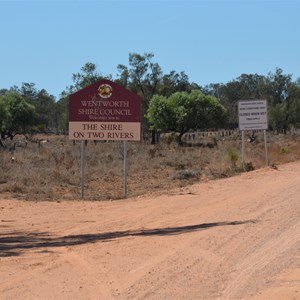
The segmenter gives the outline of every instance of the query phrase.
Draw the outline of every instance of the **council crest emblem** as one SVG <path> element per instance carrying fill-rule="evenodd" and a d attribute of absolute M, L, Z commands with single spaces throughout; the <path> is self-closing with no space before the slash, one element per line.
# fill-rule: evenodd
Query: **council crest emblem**
<path fill-rule="evenodd" d="M 100 97 L 106 99 L 112 96 L 112 91 L 113 91 L 112 87 L 108 84 L 101 84 L 98 89 L 98 93 Z"/>

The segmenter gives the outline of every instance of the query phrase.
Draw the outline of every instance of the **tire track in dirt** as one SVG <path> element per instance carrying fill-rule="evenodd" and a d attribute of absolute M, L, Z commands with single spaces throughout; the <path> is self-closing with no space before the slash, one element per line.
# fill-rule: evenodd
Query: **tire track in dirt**
<path fill-rule="evenodd" d="M 270 239 L 263 245 L 254 252 L 247 257 L 243 262 L 241 262 L 235 272 L 235 277 L 231 278 L 231 282 L 227 285 L 225 289 L 222 293 L 222 296 L 218 299 L 227 300 L 231 300 L 237 297 L 239 292 L 245 288 L 252 277 L 261 270 L 272 263 L 273 265 L 278 257 L 286 252 L 300 242 L 300 222 L 297 222 L 291 227 L 282 232 L 278 235 L 276 237 L 272 236 L 272 239 Z"/>
<path fill-rule="evenodd" d="M 252 201 L 248 199 L 247 202 L 252 203 L 252 205 L 249 205 L 249 210 L 253 212 L 259 220 L 265 219 L 266 216 L 271 212 L 277 211 L 281 210 L 282 214 L 286 210 L 290 209 L 287 204 L 289 201 L 292 195 L 297 195 L 298 187 L 293 186 L 288 194 L 285 191 L 281 193 L 277 191 L 272 190 L 273 195 L 267 194 L 269 195 L 264 195 L 265 201 L 268 197 L 272 199 L 271 201 L 267 201 L 268 203 L 272 202 L 273 206 L 270 208 L 269 204 L 263 203 L 263 199 L 261 198 L 257 201 L 254 206 Z M 219 255 L 219 263 L 217 259 L 213 260 L 215 265 L 210 265 L 206 264 L 206 270 L 209 271 L 215 270 L 215 274 L 216 273 L 220 272 L 218 264 L 220 265 L 230 258 L 231 253 L 222 253 L 226 256 Z M 241 235 L 242 229 L 235 233 L 233 232 L 233 236 L 229 236 L 227 239 L 227 246 L 232 245 L 232 239 L 234 236 L 237 240 Z M 165 255 L 163 255 L 163 260 L 157 260 L 155 263 L 159 264 L 165 262 L 166 269 L 170 271 L 166 265 L 170 265 L 170 259 Z M 202 249 L 197 248 L 197 255 L 195 259 L 193 264 L 199 263 L 199 254 L 201 258 Z M 221 282 L 225 279 L 226 274 L 224 274 L 219 276 L 219 279 L 215 278 L 221 286 Z M 140 279 L 143 280 L 146 278 L 142 278 L 147 275 L 147 272 L 140 272 Z M 136 278 L 130 282 L 131 287 L 133 288 L 134 283 L 138 283 L 139 280 Z M 264 237 L 262 232 L 262 236 L 256 241 L 255 245 L 258 245 Z M 252 243 L 252 239 L 247 241 L 243 240 L 243 244 L 240 245 L 245 247 L 244 243 Z M 211 257 L 215 257 L 213 254 L 215 250 L 211 249 L 211 252 L 207 251 L 207 253 L 210 253 Z M 149 292 L 148 294 L 140 297 L 142 299 L 150 297 L 151 299 Z M 218 204 L 220 201 L 214 203 L 210 203 L 210 207 Z M 156 288 L 160 285 L 163 280 L 159 280 L 157 283 Z M 288 245 L 287 247 L 282 249 L 282 251 L 290 249 Z M 259 230 L 260 226 L 259 225 L 255 227 L 255 230 Z M 156 269 L 152 264 L 152 268 L 147 268 L 150 270 Z M 186 248 L 191 249 L 190 245 L 185 245 Z M 178 260 L 183 259 L 178 254 Z M 260 253 L 264 253 L 265 249 L 263 248 Z M 237 245 L 237 251 L 239 251 L 240 246 Z M 284 238 L 284 234 L 278 238 Z M 149 263 L 144 263 L 151 265 L 151 261 L 147 262 Z M 287 197 L 283 197 L 283 194 L 287 195 Z M 278 217 L 283 218 L 283 214 Z M 187 255 L 187 253 L 182 253 L 182 255 Z M 171 281 L 170 278 L 165 281 Z M 276 199 L 275 203 L 274 202 L 274 196 Z M 207 207 L 205 207 L 204 210 L 205 212 Z M 175 251 L 173 251 L 173 254 L 176 254 Z M 280 187 L 278 189 L 280 192 Z M 220 246 L 219 249 L 223 246 Z M 257 208 L 259 208 L 258 210 L 257 212 Z M 181 217 L 185 217 L 181 215 Z M 267 250 L 269 249 L 271 248 L 267 248 Z M 201 259 L 203 260 L 203 256 Z M 277 223 L 280 224 L 280 222 Z M 292 240 L 289 241 L 292 242 Z M 202 212 L 203 214 L 203 209 Z M 277 220 L 280 221 L 282 220 Z M 223 275 L 223 280 L 222 278 Z M 211 295 L 212 297 L 212 292 Z"/>
<path fill-rule="evenodd" d="M 25 268 L 31 268 L 30 273 L 30 277 L 37 277 L 36 274 L 42 273 L 46 271 L 48 269 L 56 266 L 55 264 L 53 267 L 53 260 L 57 260 L 58 258 L 58 254 L 51 254 L 51 257 L 47 257 L 46 261 L 46 263 L 44 258 L 42 263 L 36 263 L 35 264 L 26 266 Z M 19 284 L 27 280 L 28 280 L 28 276 L 25 271 L 24 273 L 20 274 L 12 274 L 15 275 L 11 278 L 4 281 L 2 280 L 0 284 L 2 292 L 3 291 L 9 290 L 16 286 L 21 285 Z M 55 258 L 52 257 L 55 256 Z M 18 264 L 21 265 L 21 263 Z"/>
<path fill-rule="evenodd" d="M 216 248 L 217 252 L 223 253 L 223 256 L 228 258 L 228 262 L 220 270 L 216 270 L 223 278 L 224 285 L 223 292 L 218 299 L 228 299 L 243 298 L 252 293 L 256 293 L 264 284 L 274 281 L 274 277 L 284 269 L 289 267 L 292 262 L 293 258 L 288 256 L 284 257 L 283 253 L 292 253 L 296 251 L 300 236 L 300 230 L 299 223 L 294 223 L 299 220 L 300 212 L 300 208 L 298 198 L 300 188 L 298 182 L 291 180 L 288 190 L 283 190 L 280 185 L 276 186 L 267 197 L 263 197 L 259 199 L 248 199 L 247 210 L 253 219 L 257 220 L 257 226 L 246 230 L 242 229 L 238 232 L 225 238 L 221 244 Z M 280 259 L 280 266 L 275 261 Z"/>
<path fill-rule="evenodd" d="M 140 264 L 138 268 L 133 269 L 119 284 L 120 290 L 124 293 L 128 292 L 142 281 L 148 280 L 151 275 L 157 273 L 157 270 L 166 268 L 164 266 L 170 265 L 174 258 L 181 256 L 184 252 L 185 256 L 186 254 L 184 250 L 188 245 L 182 245 L 174 247 L 168 251 L 164 247 L 164 252 L 159 255 L 155 256 Z M 203 259 L 209 263 L 217 262 L 223 259 L 217 255 L 210 252 L 193 247 L 189 247 L 189 254 L 188 252 L 189 259 L 193 258 L 193 261 L 189 263 L 192 266 L 195 260 Z M 186 268 L 187 264 L 183 267 Z"/>
<path fill-rule="evenodd" d="M 57 299 L 57 296 L 64 293 L 68 299 L 83 299 L 76 296 L 76 292 L 80 287 L 81 293 L 85 295 L 86 299 L 91 299 L 94 297 L 88 293 L 91 290 L 99 296 L 99 299 L 111 299 L 112 297 L 109 289 L 104 286 L 102 280 L 108 274 L 97 272 L 93 264 L 88 262 L 80 255 L 68 247 L 62 247 L 54 254 L 52 254 L 37 267 L 29 266 L 30 270 L 30 277 L 25 272 L 20 274 L 15 274 L 15 276 L 4 282 L 1 282 L 1 291 L 11 296 L 4 299 L 16 298 L 21 299 L 16 295 L 17 289 L 19 294 L 23 294 L 22 299 L 41 298 L 32 289 L 31 295 L 26 293 L 26 288 L 27 282 L 35 282 L 40 285 L 45 285 L 47 280 L 52 280 L 56 282 L 56 291 L 51 292 L 53 296 L 46 299 Z M 67 279 L 68 285 L 68 291 L 64 291 L 64 284 Z M 55 297 L 55 292 L 58 293 L 59 290 L 59 294 Z M 89 278 L 88 282 L 85 282 L 86 278 Z M 68 269 L 67 273 L 62 270 Z"/>
<path fill-rule="evenodd" d="M 139 269 L 121 285 L 123 293 L 121 299 L 156 299 L 206 299 L 209 290 L 211 296 L 216 288 L 215 283 L 211 286 L 206 278 L 212 279 L 211 276 L 227 258 L 216 252 L 211 249 L 204 249 L 201 245 L 207 242 L 211 234 L 216 234 L 216 232 L 222 231 L 222 226 L 217 226 L 204 231 L 200 230 L 195 232 L 187 233 L 179 237 L 169 237 L 169 242 L 164 242 L 161 248 L 162 250 L 159 256 L 149 260 L 142 264 L 142 269 Z M 167 251 L 168 244 L 173 246 L 173 250 Z M 234 226 L 228 226 L 227 232 L 230 232 Z M 238 225 L 244 227 L 248 222 Z M 191 288 L 189 293 L 185 292 Z M 170 285 L 175 288 L 170 288 Z M 217 279 L 221 282 L 223 280 Z"/>
<path fill-rule="evenodd" d="M 80 274 L 80 277 L 89 278 L 89 285 L 93 288 L 93 293 L 97 294 L 99 299 L 111 299 L 112 297 L 110 289 L 103 283 L 104 278 L 106 282 L 111 276 L 104 271 L 100 272 L 93 262 L 89 262 L 85 257 L 74 250 L 68 247 L 65 248 L 61 249 L 60 256 L 60 260 L 64 261 L 69 263 L 76 274 Z M 83 289 L 88 297 L 89 294 L 89 288 L 82 286 Z"/>

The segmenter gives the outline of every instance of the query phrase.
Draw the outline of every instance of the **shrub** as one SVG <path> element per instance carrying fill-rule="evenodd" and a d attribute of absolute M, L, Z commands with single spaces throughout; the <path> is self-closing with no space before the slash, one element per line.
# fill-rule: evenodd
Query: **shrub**
<path fill-rule="evenodd" d="M 187 180 L 193 178 L 198 178 L 199 173 L 188 169 L 185 169 L 183 170 L 178 171 L 174 174 L 173 174 L 171 178 L 174 180 L 176 179 L 183 180 Z"/>
<path fill-rule="evenodd" d="M 290 153 L 290 152 L 289 148 L 288 148 L 284 146 L 283 145 L 280 149 L 280 153 L 282 154 L 286 154 Z"/>
<path fill-rule="evenodd" d="M 254 167 L 252 162 L 247 162 L 246 164 L 245 162 L 244 169 L 246 172 L 247 172 L 255 170 L 255 167 Z"/>
<path fill-rule="evenodd" d="M 239 158 L 239 155 L 237 151 L 236 150 L 232 148 L 228 148 L 227 151 L 227 158 L 231 163 L 233 168 L 237 167 L 236 166 L 236 164 Z"/>

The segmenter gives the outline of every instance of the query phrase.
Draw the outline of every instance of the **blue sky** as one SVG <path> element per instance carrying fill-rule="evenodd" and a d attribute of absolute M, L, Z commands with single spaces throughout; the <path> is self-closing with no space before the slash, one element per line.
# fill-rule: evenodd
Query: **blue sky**
<path fill-rule="evenodd" d="M 43 88 L 58 98 L 60 93 L 68 86 L 72 84 L 72 74 L 78 72 L 86 62 L 95 63 L 99 72 L 117 77 L 117 64 L 128 65 L 129 53 L 154 53 L 153 61 L 159 63 L 164 73 L 185 71 L 191 81 L 203 86 L 210 83 L 225 83 L 238 77 L 243 73 L 266 75 L 270 72 L 275 72 L 276 67 L 282 68 L 285 74 L 293 74 L 294 81 L 300 77 L 300 1 L 236 1 L 178 1 L 165 0 L 113 1 L 47 1 L 43 0 L 29 1 L 0 1 L 0 35 L 1 39 L 0 50 L 0 88 L 8 88 L 14 85 L 21 86 L 22 82 L 34 82 L 38 90 Z"/>

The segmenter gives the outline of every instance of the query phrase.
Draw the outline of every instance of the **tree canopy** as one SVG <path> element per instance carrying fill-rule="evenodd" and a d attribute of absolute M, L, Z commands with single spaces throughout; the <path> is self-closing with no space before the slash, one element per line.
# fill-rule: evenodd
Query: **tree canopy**
<path fill-rule="evenodd" d="M 168 97 L 156 95 L 152 97 L 148 110 L 147 117 L 153 128 L 160 131 L 174 131 L 179 133 L 178 142 L 181 143 L 181 139 L 183 135 L 190 130 L 218 128 L 224 126 L 227 116 L 225 107 L 221 105 L 215 97 L 205 95 L 201 92 L 197 90 L 194 90 L 189 93 L 187 92 L 176 92 Z"/>
<path fill-rule="evenodd" d="M 36 120 L 36 114 L 35 107 L 27 102 L 22 96 L 15 92 L 9 92 L 4 95 L 0 97 L 1 131 L 1 138 L 3 139 L 7 137 L 13 138 L 14 135 L 18 133 L 26 133 L 29 126 L 35 124 Z"/>
<path fill-rule="evenodd" d="M 173 70 L 165 74 L 159 64 L 155 61 L 153 53 L 129 53 L 128 63 L 118 64 L 116 79 L 111 74 L 106 75 L 97 69 L 97 65 L 91 62 L 85 63 L 81 69 L 70 76 L 73 83 L 62 92 L 58 100 L 44 89 L 38 90 L 34 83 L 23 82 L 21 86 L 0 87 L 0 125 L 1 137 L 12 135 L 16 132 L 23 132 L 28 130 L 66 132 L 68 127 L 68 103 L 69 95 L 101 79 L 107 79 L 112 80 L 140 96 L 142 104 L 141 116 L 143 133 L 152 129 L 167 130 L 174 130 L 180 133 L 190 129 L 215 128 L 221 126 L 233 129 L 238 127 L 237 102 L 241 100 L 266 99 L 268 104 L 268 111 L 269 129 L 286 133 L 292 127 L 300 127 L 300 78 L 293 82 L 291 74 L 284 74 L 282 69 L 276 68 L 275 72 L 270 72 L 266 75 L 252 74 L 243 74 L 227 83 L 213 83 L 203 86 L 190 81 L 188 75 L 183 71 L 178 72 Z M 203 110 L 201 115 L 199 105 Z"/>

